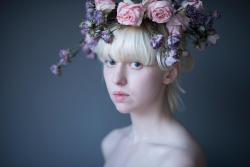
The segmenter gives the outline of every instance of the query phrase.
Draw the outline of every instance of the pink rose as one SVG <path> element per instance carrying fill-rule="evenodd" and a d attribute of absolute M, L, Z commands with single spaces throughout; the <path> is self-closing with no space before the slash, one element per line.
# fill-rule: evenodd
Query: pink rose
<path fill-rule="evenodd" d="M 184 30 L 185 32 L 189 24 L 189 20 L 191 20 L 185 16 L 178 14 L 174 16 L 173 16 L 166 25 L 167 29 L 168 29 L 169 33 L 173 34 L 177 34 L 177 35 L 181 34 Z"/>
<path fill-rule="evenodd" d="M 186 8 L 187 4 L 188 5 L 192 6 L 199 10 L 203 9 L 203 4 L 201 0 L 186 0 L 184 1 L 183 1 L 181 5 L 182 5 L 182 7 Z"/>
<path fill-rule="evenodd" d="M 115 10 L 115 1 L 113 0 L 95 0 L 95 5 L 97 10 L 103 11 L 104 13 L 108 13 L 112 11 L 114 8 Z"/>
<path fill-rule="evenodd" d="M 173 9 L 170 2 L 169 2 L 165 0 L 163 1 L 154 1 L 148 5 L 147 12 L 147 14 L 148 18 L 152 19 L 152 21 L 159 23 L 164 23 L 168 21 L 171 17 L 173 14 Z"/>
<path fill-rule="evenodd" d="M 118 5 L 117 12 L 117 19 L 120 24 L 127 25 L 131 25 L 140 26 L 140 25 L 142 21 L 145 10 L 145 9 L 142 4 L 129 4 L 122 2 L 121 1 Z"/>

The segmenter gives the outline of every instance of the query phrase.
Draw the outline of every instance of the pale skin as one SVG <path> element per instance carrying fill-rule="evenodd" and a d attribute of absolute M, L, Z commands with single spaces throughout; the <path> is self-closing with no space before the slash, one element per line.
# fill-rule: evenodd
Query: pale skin
<path fill-rule="evenodd" d="M 102 141 L 102 150 L 105 161 L 105 167 L 206 167 L 206 160 L 205 155 L 200 146 L 194 138 L 174 117 L 167 106 L 164 93 L 166 90 L 168 85 L 177 78 L 179 71 L 179 63 L 175 64 L 171 70 L 167 71 L 161 71 L 158 65 L 145 66 L 137 62 L 116 62 L 112 60 L 108 60 L 107 62 L 104 62 L 103 71 L 104 78 L 110 97 L 116 108 L 120 113 L 129 114 L 131 119 L 131 125 L 127 127 L 114 130 L 109 133 Z M 123 91 L 130 95 L 122 102 L 116 100 L 113 95 L 113 91 Z"/>

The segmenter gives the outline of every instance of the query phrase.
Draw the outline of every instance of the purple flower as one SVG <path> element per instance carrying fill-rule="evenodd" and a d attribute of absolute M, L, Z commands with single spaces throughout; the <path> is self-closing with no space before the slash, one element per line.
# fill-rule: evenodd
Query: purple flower
<path fill-rule="evenodd" d="M 87 43 L 83 43 L 81 47 L 82 47 L 83 52 L 86 54 L 90 54 L 91 53 L 91 49 L 90 49 L 88 44 Z"/>
<path fill-rule="evenodd" d="M 214 20 L 218 13 L 216 13 L 216 12 L 210 15 L 207 15 L 197 10 L 195 7 L 188 5 L 186 9 L 186 13 L 187 17 L 191 18 L 190 26 L 193 28 L 197 28 L 198 26 L 198 28 L 202 26 L 204 26 L 205 29 L 210 29 L 212 27 Z"/>
<path fill-rule="evenodd" d="M 92 52 L 88 53 L 90 54 L 86 54 L 86 58 L 91 59 L 95 59 L 97 57 L 96 53 Z"/>
<path fill-rule="evenodd" d="M 70 60 L 71 57 L 71 54 L 68 48 L 66 51 L 65 49 L 61 49 L 59 52 L 59 55 L 60 59 L 59 64 L 64 65 L 66 65 L 71 62 L 71 58 Z"/>
<path fill-rule="evenodd" d="M 92 12 L 87 12 L 86 15 L 86 19 L 88 20 L 92 20 L 93 18 L 94 11 L 90 11 Z"/>
<path fill-rule="evenodd" d="M 167 40 L 167 45 L 168 43 L 169 48 L 173 49 L 178 48 L 178 47 L 180 43 L 181 39 L 180 35 L 170 35 Z"/>
<path fill-rule="evenodd" d="M 89 29 L 87 28 L 82 28 L 80 31 L 83 36 L 87 35 L 85 34 L 88 33 Z"/>
<path fill-rule="evenodd" d="M 162 46 L 163 42 L 164 42 L 164 38 L 162 34 L 156 34 L 158 35 L 154 35 L 151 39 L 150 42 L 151 46 L 155 49 L 157 49 Z"/>
<path fill-rule="evenodd" d="M 95 10 L 95 6 L 94 1 L 90 0 L 88 0 L 88 2 L 87 0 L 85 4 L 86 10 L 86 16 L 87 20 L 92 20 L 93 18 L 93 14 Z"/>
<path fill-rule="evenodd" d="M 94 25 L 93 21 L 87 20 L 84 22 L 83 28 L 93 28 L 94 26 Z"/>
<path fill-rule="evenodd" d="M 215 45 L 218 39 L 219 39 L 219 35 L 217 34 L 213 34 L 215 35 L 209 35 L 207 38 L 207 42 L 210 44 Z"/>
<path fill-rule="evenodd" d="M 113 35 L 111 31 L 109 30 L 105 30 L 101 32 L 101 38 L 107 43 L 111 43 L 113 40 Z"/>
<path fill-rule="evenodd" d="M 88 9 L 94 9 L 95 8 L 95 4 L 93 0 L 87 0 L 85 4 L 87 10 Z"/>
<path fill-rule="evenodd" d="M 171 57 L 178 58 L 179 57 L 178 50 L 176 49 L 171 49 L 168 51 L 168 55 Z"/>
<path fill-rule="evenodd" d="M 169 67 L 175 63 L 179 61 L 179 60 L 171 56 L 167 56 L 165 59 L 165 61 L 164 61 L 166 66 Z"/>
<path fill-rule="evenodd" d="M 98 25 L 105 23 L 104 22 L 104 16 L 102 11 L 97 10 L 95 11 L 94 12 L 94 18 L 93 18 L 97 26 Z"/>
<path fill-rule="evenodd" d="M 86 57 L 86 58 L 93 59 L 96 57 L 96 53 L 93 52 L 90 47 L 91 47 L 90 44 L 89 44 L 85 42 L 84 43 L 83 42 L 81 46 L 84 53 Z"/>
<path fill-rule="evenodd" d="M 206 23 L 209 19 L 209 17 L 203 14 L 199 13 L 199 15 L 198 13 L 196 18 L 194 18 L 194 21 L 197 23 L 195 24 L 201 25 L 205 25 Z"/>
<path fill-rule="evenodd" d="M 197 12 L 195 7 L 190 5 L 187 5 L 186 10 L 185 12 L 187 17 L 191 18 L 195 18 L 197 14 Z"/>
<path fill-rule="evenodd" d="M 94 51 L 96 46 L 98 42 L 98 41 L 93 39 L 92 41 L 88 42 L 87 43 L 88 47 L 92 50 L 90 51 Z"/>
<path fill-rule="evenodd" d="M 62 71 L 61 66 L 59 66 L 54 64 L 50 67 L 50 71 L 53 72 L 51 73 L 58 76 L 62 74 Z"/>

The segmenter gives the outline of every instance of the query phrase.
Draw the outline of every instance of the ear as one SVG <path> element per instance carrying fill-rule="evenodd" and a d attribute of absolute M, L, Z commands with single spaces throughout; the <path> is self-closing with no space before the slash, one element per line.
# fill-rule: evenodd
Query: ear
<path fill-rule="evenodd" d="M 175 63 L 174 66 L 173 64 L 171 68 L 170 66 L 170 69 L 164 72 L 163 79 L 163 83 L 167 85 L 171 83 L 177 78 L 180 68 L 180 63 Z"/>

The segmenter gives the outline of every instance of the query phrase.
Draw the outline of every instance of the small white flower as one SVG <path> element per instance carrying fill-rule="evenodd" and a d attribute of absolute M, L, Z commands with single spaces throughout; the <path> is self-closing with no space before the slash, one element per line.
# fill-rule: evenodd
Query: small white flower
<path fill-rule="evenodd" d="M 171 49 L 172 50 L 168 51 L 168 53 L 170 57 L 174 57 L 177 56 L 178 53 L 177 50 Z"/>
<path fill-rule="evenodd" d="M 215 45 L 218 39 L 219 39 L 219 35 L 217 34 L 213 34 L 215 35 L 209 35 L 207 39 L 207 41 L 214 45 L 214 43 Z"/>
<path fill-rule="evenodd" d="M 174 57 L 168 56 L 167 58 L 166 56 L 165 63 L 168 67 L 179 61 L 180 60 L 175 59 Z"/>

